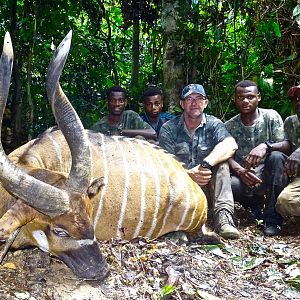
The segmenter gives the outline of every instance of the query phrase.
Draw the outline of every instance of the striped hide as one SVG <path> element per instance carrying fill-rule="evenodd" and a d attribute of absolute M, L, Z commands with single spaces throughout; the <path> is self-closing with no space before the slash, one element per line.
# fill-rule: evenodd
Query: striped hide
<path fill-rule="evenodd" d="M 91 199 L 95 233 L 97 240 L 108 240 L 112 238 L 131 239 L 139 236 L 155 238 L 173 231 L 183 230 L 189 232 L 197 232 L 206 221 L 207 209 L 207 203 L 206 198 L 202 190 L 188 175 L 181 164 L 174 157 L 158 147 L 142 140 L 115 136 L 111 137 L 98 133 L 87 131 L 92 151 L 92 181 L 103 176 L 103 186 Z M 11 153 L 9 157 L 13 162 L 28 170 L 35 169 L 45 169 L 68 174 L 71 166 L 71 159 L 70 152 L 63 135 L 57 130 L 43 135 L 34 141 L 32 141 Z"/>

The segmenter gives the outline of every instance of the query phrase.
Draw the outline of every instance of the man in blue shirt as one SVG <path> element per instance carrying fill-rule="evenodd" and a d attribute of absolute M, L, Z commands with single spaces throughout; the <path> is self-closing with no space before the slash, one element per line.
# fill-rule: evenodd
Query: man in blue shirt
<path fill-rule="evenodd" d="M 162 112 L 163 106 L 163 93 L 158 87 L 152 86 L 145 90 L 142 96 L 143 103 L 145 112 L 141 114 L 141 118 L 146 122 L 156 131 L 157 135 L 158 136 L 162 125 L 169 120 L 173 118 L 173 115 L 169 113 Z"/>

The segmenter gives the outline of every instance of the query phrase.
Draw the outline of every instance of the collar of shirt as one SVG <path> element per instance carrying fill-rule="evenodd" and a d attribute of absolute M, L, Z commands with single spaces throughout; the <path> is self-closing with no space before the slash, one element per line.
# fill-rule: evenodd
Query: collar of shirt
<path fill-rule="evenodd" d="M 149 118 L 146 112 L 143 112 L 145 113 L 141 116 L 145 118 L 142 118 L 155 130 L 157 130 L 159 123 L 161 119 L 161 114 L 160 114 L 156 123 L 157 124 L 153 124 Z"/>
<path fill-rule="evenodd" d="M 181 116 L 181 122 L 183 126 L 186 133 L 192 138 L 194 135 L 197 129 L 204 126 L 206 123 L 206 115 L 207 114 L 203 113 L 202 118 L 202 120 L 200 124 L 190 132 L 187 128 L 185 123 L 184 120 L 183 113 Z"/>

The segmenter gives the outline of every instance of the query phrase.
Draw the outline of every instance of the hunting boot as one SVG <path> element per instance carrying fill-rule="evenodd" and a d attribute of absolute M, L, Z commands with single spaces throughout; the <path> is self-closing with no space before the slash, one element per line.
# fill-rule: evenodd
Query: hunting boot
<path fill-rule="evenodd" d="M 228 210 L 224 209 L 221 209 L 216 216 L 215 223 L 215 227 L 217 231 L 220 236 L 226 239 L 238 239 L 239 237 L 239 232 L 235 226 L 233 220 L 232 215 Z"/>

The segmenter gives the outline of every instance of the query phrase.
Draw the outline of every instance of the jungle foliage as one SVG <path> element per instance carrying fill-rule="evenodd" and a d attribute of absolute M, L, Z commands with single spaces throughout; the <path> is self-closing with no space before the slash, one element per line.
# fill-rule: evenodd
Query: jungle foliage
<path fill-rule="evenodd" d="M 213 114 L 224 120 L 236 114 L 231 102 L 233 87 L 240 79 L 251 79 L 258 82 L 262 95 L 261 106 L 277 109 L 284 118 L 291 113 L 291 106 L 285 95 L 289 86 L 299 83 L 300 57 L 298 53 L 300 48 L 299 30 L 300 10 L 300 3 L 290 0 L 175 0 L 173 10 L 175 24 L 164 24 L 163 9 L 167 0 L 63 0 L 52 1 L 48 0 L 12 0 L 0 2 L 0 36 L 4 36 L 5 31 L 10 31 L 13 41 L 15 58 L 12 82 L 9 101 L 5 116 L 3 137 L 9 149 L 13 149 L 21 143 L 35 136 L 55 123 L 46 98 L 45 87 L 45 78 L 48 64 L 54 49 L 70 29 L 74 31 L 71 51 L 61 81 L 62 86 L 87 128 L 106 113 L 105 90 L 113 84 L 120 84 L 126 87 L 129 93 L 130 107 L 140 111 L 140 94 L 147 85 L 154 84 L 163 87 L 166 81 L 163 70 L 164 51 L 170 38 L 166 26 L 174 25 L 173 37 L 177 35 L 175 40 L 183 51 L 172 53 L 174 64 L 181 64 L 183 68 L 182 84 L 198 82 L 204 85 L 208 93 L 211 104 L 209 108 Z M 167 107 L 174 109 L 170 103 L 177 103 L 178 99 L 166 97 Z"/>

